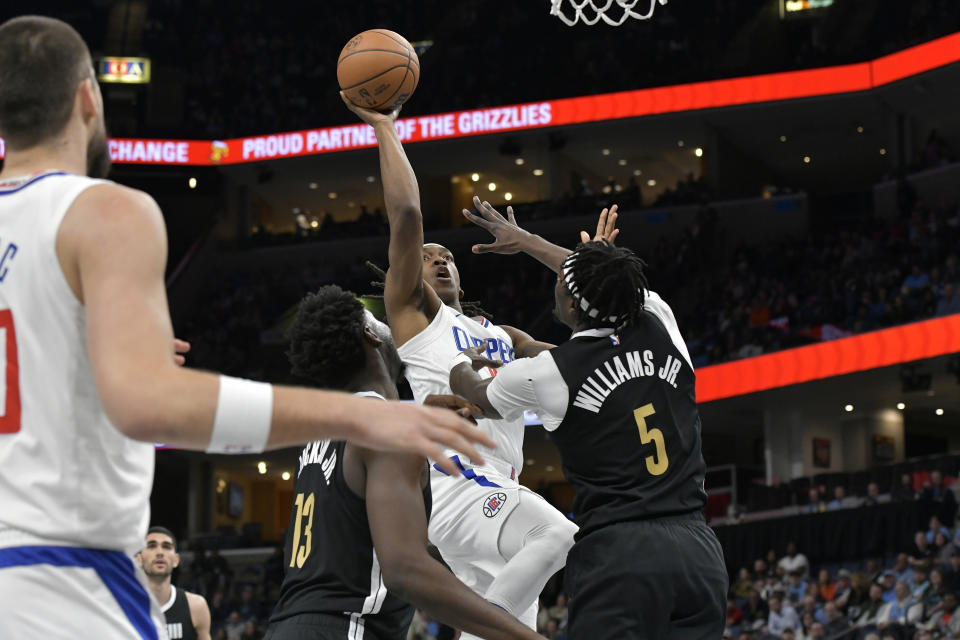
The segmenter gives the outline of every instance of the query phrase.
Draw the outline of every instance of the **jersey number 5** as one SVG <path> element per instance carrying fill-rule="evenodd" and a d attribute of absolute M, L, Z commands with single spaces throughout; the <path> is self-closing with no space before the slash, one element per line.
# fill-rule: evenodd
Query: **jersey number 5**
<path fill-rule="evenodd" d="M 15 329 L 11 309 L 0 310 L 0 361 L 3 367 L 3 374 L 0 379 L 3 388 L 0 392 L 0 434 L 8 434 L 20 432 L 21 427 L 21 409 L 19 383 L 19 373 L 18 356 Z"/>
<path fill-rule="evenodd" d="M 669 465 L 664 439 L 661 429 L 647 427 L 646 418 L 656 414 L 652 402 L 634 410 L 634 415 L 639 431 L 641 442 L 648 445 L 652 441 L 655 445 L 655 455 L 645 457 L 646 468 L 651 475 L 658 476 L 666 472 Z"/>
<path fill-rule="evenodd" d="M 295 500 L 296 512 L 291 549 L 290 567 L 302 568 L 312 549 L 312 529 L 315 499 L 313 493 L 308 494 L 298 493 Z M 303 545 L 300 544 L 302 530 L 304 538 Z M 304 519 L 306 519 L 306 523 L 304 527 Z"/>

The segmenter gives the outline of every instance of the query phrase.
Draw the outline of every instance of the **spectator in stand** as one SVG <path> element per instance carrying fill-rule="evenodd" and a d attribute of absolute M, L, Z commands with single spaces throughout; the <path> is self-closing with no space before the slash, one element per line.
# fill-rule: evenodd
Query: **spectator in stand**
<path fill-rule="evenodd" d="M 756 559 L 753 564 L 753 575 L 758 579 L 763 579 L 771 572 L 765 560 L 761 559 Z"/>
<path fill-rule="evenodd" d="M 845 490 L 843 486 L 838 486 L 834 488 L 834 499 L 829 502 L 826 506 L 826 510 L 831 511 L 848 508 L 851 504 L 845 494 Z"/>
<path fill-rule="evenodd" d="M 942 503 L 945 507 L 944 512 L 949 511 L 949 515 L 952 520 L 956 507 L 956 498 L 953 491 L 949 488 L 945 487 L 943 483 L 942 473 L 936 469 L 930 473 L 930 482 L 929 486 L 925 488 L 921 494 L 921 499 Z M 932 542 L 932 533 L 928 540 Z M 943 527 L 944 531 L 947 528 Z"/>
<path fill-rule="evenodd" d="M 818 580 L 817 584 L 818 588 L 818 596 L 821 601 L 826 602 L 833 601 L 836 595 L 837 585 L 830 578 L 829 571 L 825 569 L 820 569 L 818 576 Z"/>
<path fill-rule="evenodd" d="M 928 541 L 926 533 L 922 531 L 915 532 L 913 548 L 911 551 L 911 561 L 914 562 L 930 559 L 933 554 L 933 549 Z"/>
<path fill-rule="evenodd" d="M 549 612 L 550 618 L 556 621 L 559 627 L 563 627 L 566 625 L 568 613 L 567 598 L 564 593 L 558 593 L 554 606 L 550 608 Z"/>
<path fill-rule="evenodd" d="M 896 599 L 896 594 L 895 590 L 900 574 L 893 570 L 888 570 L 881 573 L 880 585 L 883 590 L 882 599 L 887 603 L 891 602 Z"/>
<path fill-rule="evenodd" d="M 814 595 L 806 595 L 802 600 L 801 606 L 796 613 L 801 616 L 801 620 L 803 620 L 805 616 L 810 615 L 815 620 L 821 620 L 822 622 L 823 616 L 822 611 Z"/>
<path fill-rule="evenodd" d="M 953 283 L 948 283 L 944 285 L 941 297 L 937 305 L 936 312 L 936 316 L 945 316 L 960 313 L 960 296 L 956 291 L 956 285 Z"/>
<path fill-rule="evenodd" d="M 882 504 L 890 501 L 890 496 L 881 496 L 879 489 L 879 485 L 875 482 L 870 482 L 867 486 L 867 494 L 862 501 L 861 506 L 875 506 L 878 504 Z"/>
<path fill-rule="evenodd" d="M 731 589 L 734 596 L 740 598 L 746 598 L 753 589 L 753 581 L 749 571 L 746 567 L 742 567 L 738 573 L 738 578 Z"/>
<path fill-rule="evenodd" d="M 921 621 L 924 606 L 912 596 L 909 584 L 905 581 L 900 581 L 896 583 L 894 600 L 885 604 L 878 617 L 877 627 L 882 630 L 892 624 L 911 626 Z"/>
<path fill-rule="evenodd" d="M 902 288 L 906 294 L 912 294 L 924 289 L 930 285 L 930 278 L 928 274 L 924 272 L 918 264 L 914 264 L 909 275 L 904 280 L 902 284 Z"/>
<path fill-rule="evenodd" d="M 733 598 L 728 598 L 726 610 L 726 627 L 731 630 L 731 632 L 734 636 L 738 632 L 743 620 L 743 611 L 738 607 Z"/>
<path fill-rule="evenodd" d="M 224 628 L 227 640 L 240 640 L 245 628 L 246 624 L 241 618 L 239 613 L 236 611 L 232 611 L 229 616 L 226 624 Z"/>
<path fill-rule="evenodd" d="M 900 484 L 892 492 L 891 496 L 893 501 L 911 501 L 917 499 L 917 493 L 914 487 L 913 477 L 911 473 L 904 473 L 901 475 Z"/>
<path fill-rule="evenodd" d="M 837 573 L 834 588 L 833 597 L 829 599 L 833 601 L 840 610 L 845 613 L 848 607 L 851 603 L 851 597 L 853 596 L 852 581 L 852 575 L 848 569 L 840 569 Z"/>
<path fill-rule="evenodd" d="M 914 564 L 912 579 L 909 583 L 911 587 L 911 594 L 916 600 L 921 601 L 926 597 L 927 592 L 930 588 L 928 564 L 922 562 Z"/>
<path fill-rule="evenodd" d="M 839 606 L 851 620 L 855 618 L 863 604 L 869 600 L 869 594 L 871 582 L 866 574 L 862 572 L 857 572 L 850 576 L 849 581 L 850 586 L 848 594 L 845 597 L 842 588 L 843 574 L 849 575 L 848 570 L 842 569 L 838 572 L 838 594 L 835 601 Z"/>
<path fill-rule="evenodd" d="M 934 538 L 934 564 L 938 566 L 946 566 L 950 564 L 950 561 L 956 551 L 955 543 L 947 536 L 938 531 Z"/>
<path fill-rule="evenodd" d="M 781 635 L 784 629 L 789 628 L 796 629 L 799 625 L 799 619 L 794 609 L 788 605 L 783 603 L 780 597 L 773 595 L 769 601 L 769 614 L 767 623 L 768 629 L 773 635 Z"/>
<path fill-rule="evenodd" d="M 809 568 L 809 563 L 805 555 L 797 551 L 795 542 L 791 541 L 787 543 L 786 552 L 783 558 L 779 561 L 778 566 L 783 568 L 786 573 L 791 573 L 799 570 L 802 577 L 808 576 Z"/>
<path fill-rule="evenodd" d="M 874 625 L 878 622 L 879 616 L 885 605 L 883 588 L 878 584 L 875 583 L 870 586 L 868 599 L 860 608 L 859 615 L 856 619 L 856 625 L 859 627 L 866 627 Z"/>
<path fill-rule="evenodd" d="M 823 607 L 823 611 L 825 620 L 823 623 L 826 635 L 833 637 L 838 635 L 847 630 L 850 626 L 850 621 L 837 607 L 833 602 L 827 602 Z"/>
<path fill-rule="evenodd" d="M 925 533 L 927 543 L 933 544 L 935 537 L 937 533 L 941 533 L 948 538 L 950 535 L 949 529 L 943 525 L 940 519 L 937 515 L 932 515 L 929 521 L 928 529 Z M 931 474 L 931 487 L 927 487 L 921 495 L 921 499 L 934 499 L 927 495 L 927 491 L 933 487 L 933 474 Z M 948 489 L 946 491 L 952 495 L 952 491 Z"/>
<path fill-rule="evenodd" d="M 800 625 L 797 629 L 797 640 L 809 640 L 812 636 L 812 631 L 813 625 L 817 623 L 817 622 L 813 615 L 809 613 L 803 613 L 801 616 L 801 620 Z"/>
<path fill-rule="evenodd" d="M 759 621 L 766 621 L 770 610 L 758 591 L 754 588 L 747 597 L 746 602 L 742 608 L 744 624 L 752 626 Z"/>
<path fill-rule="evenodd" d="M 787 598 L 791 604 L 796 604 L 801 602 L 805 596 L 807 587 L 807 583 L 803 580 L 803 571 L 800 569 L 796 569 L 789 574 L 788 583 L 786 593 Z"/>
<path fill-rule="evenodd" d="M 787 627 L 789 628 L 784 629 L 780 637 L 783 640 L 796 640 L 796 629 Z M 775 636 L 767 635 L 762 638 L 767 639 L 774 638 Z"/>
<path fill-rule="evenodd" d="M 905 553 L 898 553 L 896 561 L 893 570 L 895 572 L 897 581 L 904 580 L 908 582 L 912 580 L 912 568 L 910 565 L 910 557 Z"/>
<path fill-rule="evenodd" d="M 951 557 L 951 561 L 949 567 L 945 568 L 944 580 L 948 590 L 955 591 L 960 591 L 960 550 Z"/>
<path fill-rule="evenodd" d="M 929 616 L 933 611 L 938 610 L 945 594 L 949 592 L 945 583 L 943 568 L 935 567 L 930 572 L 929 577 L 930 587 L 926 591 L 922 599 L 922 602 L 924 606 L 925 616 Z"/>
<path fill-rule="evenodd" d="M 811 487 L 808 492 L 808 504 L 803 511 L 806 513 L 821 513 L 826 511 L 827 506 L 822 499 L 819 490 L 815 487 Z"/>
<path fill-rule="evenodd" d="M 769 602 L 770 600 L 775 594 L 784 592 L 784 587 L 777 575 L 767 575 L 764 585 L 760 592 L 763 600 Z"/>
<path fill-rule="evenodd" d="M 958 600 L 956 594 L 952 592 L 946 592 L 943 597 L 942 603 L 933 611 L 927 621 L 923 626 L 927 629 L 933 630 L 939 633 L 942 638 L 950 638 L 948 639 L 960 638 L 960 608 L 958 608 Z"/>

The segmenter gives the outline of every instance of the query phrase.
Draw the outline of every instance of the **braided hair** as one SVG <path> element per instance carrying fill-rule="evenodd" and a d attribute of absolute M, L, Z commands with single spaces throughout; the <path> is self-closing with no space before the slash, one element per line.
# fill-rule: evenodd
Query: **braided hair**
<path fill-rule="evenodd" d="M 604 240 L 578 244 L 575 250 L 564 260 L 561 271 L 567 290 L 576 302 L 578 325 L 588 328 L 612 327 L 616 330 L 636 325 L 643 311 L 645 294 L 648 284 L 644 270 L 646 263 L 629 249 L 614 246 Z"/>
<path fill-rule="evenodd" d="M 459 300 L 463 314 L 469 317 L 481 316 L 493 321 L 493 315 L 484 310 L 479 301 L 469 301 Z M 365 265 L 379 280 L 371 281 L 371 285 L 381 291 L 385 289 L 385 283 L 386 275 L 385 271 L 371 261 L 366 261 Z M 382 296 L 367 295 L 370 298 L 382 298 Z"/>
<path fill-rule="evenodd" d="M 364 347 L 365 309 L 354 293 L 346 291 L 335 285 L 328 285 L 319 288 L 316 293 L 308 293 L 300 303 L 295 319 L 288 331 L 289 347 L 287 354 L 293 374 L 319 387 L 342 389 L 366 368 L 366 355 Z"/>

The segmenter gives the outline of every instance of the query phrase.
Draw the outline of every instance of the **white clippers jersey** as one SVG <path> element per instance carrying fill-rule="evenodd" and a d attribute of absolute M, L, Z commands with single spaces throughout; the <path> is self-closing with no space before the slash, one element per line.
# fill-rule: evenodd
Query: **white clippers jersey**
<path fill-rule="evenodd" d="M 154 468 L 154 446 L 128 439 L 110 423 L 101 405 L 86 348 L 85 310 L 70 289 L 58 261 L 55 248 L 56 235 L 67 210 L 82 190 L 103 182 L 65 173 L 45 173 L 0 183 L 0 363 L 0 391 L 0 547 L 50 543 L 132 552 L 141 549 L 149 520 L 149 500 Z"/>
<path fill-rule="evenodd" d="M 452 394 L 449 384 L 449 365 L 456 355 L 467 348 L 486 343 L 487 347 L 486 357 L 506 363 L 514 360 L 514 351 L 511 339 L 504 330 L 484 318 L 481 323 L 461 314 L 452 308 L 441 303 L 440 309 L 428 327 L 400 347 L 398 351 L 406 367 L 406 376 L 416 400 L 421 403 L 428 394 Z M 479 419 L 478 424 L 497 444 L 496 451 L 480 447 L 483 456 L 504 462 L 513 467 L 518 476 L 522 468 L 523 454 L 524 421 L 522 416 L 514 420 Z M 485 368 L 479 374 L 484 377 L 490 376 Z M 448 455 L 455 455 L 454 451 L 448 451 Z"/>

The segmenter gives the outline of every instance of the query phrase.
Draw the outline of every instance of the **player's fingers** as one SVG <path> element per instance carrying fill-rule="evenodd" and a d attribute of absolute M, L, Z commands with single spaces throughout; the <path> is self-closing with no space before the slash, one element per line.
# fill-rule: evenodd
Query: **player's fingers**
<path fill-rule="evenodd" d="M 486 230 L 491 231 L 493 224 L 484 218 L 473 213 L 466 209 L 463 209 L 463 215 L 472 223 Z"/>
<path fill-rule="evenodd" d="M 619 229 L 615 229 L 611 234 L 608 240 L 611 244 L 613 244 L 620 231 Z"/>
<path fill-rule="evenodd" d="M 185 359 L 183 356 L 179 355 L 175 355 L 174 358 L 175 363 L 179 366 L 181 366 L 185 365 Z"/>
<path fill-rule="evenodd" d="M 514 212 L 512 206 L 507 206 L 507 218 L 510 223 L 518 227 L 515 217 Z"/>
<path fill-rule="evenodd" d="M 473 202 L 479 213 L 487 219 L 493 222 L 502 222 L 506 220 L 502 215 L 486 201 L 481 202 L 478 196 L 474 196 Z"/>
<path fill-rule="evenodd" d="M 445 457 L 443 451 L 435 445 L 425 440 L 417 449 L 417 453 L 430 460 L 434 460 L 436 465 L 440 467 L 443 471 L 449 475 L 456 476 L 460 476 L 460 470 L 449 458 Z"/>
<path fill-rule="evenodd" d="M 588 233 L 585 231 L 581 231 L 580 234 L 580 238 L 581 242 L 585 243 L 590 241 L 590 237 Z"/>
<path fill-rule="evenodd" d="M 462 429 L 463 433 L 450 429 L 437 429 L 435 436 L 430 437 L 436 444 L 448 449 L 452 449 L 463 455 L 467 456 L 472 462 L 482 464 L 482 456 L 479 451 L 468 436 L 472 437 L 474 442 L 478 441 L 477 435 L 483 435 L 485 440 L 491 442 L 484 433 L 453 413 L 449 413 L 450 419 L 455 420 Z M 488 447 L 482 440 L 477 443 Z"/>
<path fill-rule="evenodd" d="M 187 341 L 175 338 L 174 341 L 174 348 L 176 353 L 181 354 L 188 353 L 191 348 L 191 344 Z"/>
<path fill-rule="evenodd" d="M 496 249 L 497 245 L 494 243 L 489 244 L 481 244 L 473 245 L 472 252 L 476 254 L 491 253 L 496 253 Z"/>

